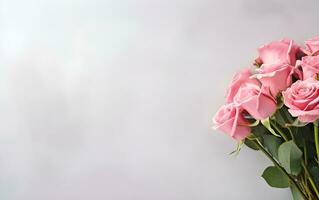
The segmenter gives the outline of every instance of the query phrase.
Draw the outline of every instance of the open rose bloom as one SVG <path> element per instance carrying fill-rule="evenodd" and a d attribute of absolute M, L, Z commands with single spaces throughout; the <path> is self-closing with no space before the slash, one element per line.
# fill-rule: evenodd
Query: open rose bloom
<path fill-rule="evenodd" d="M 258 48 L 258 55 L 251 65 L 236 73 L 227 89 L 225 102 L 216 113 L 213 119 L 215 129 L 225 133 L 238 142 L 237 152 L 244 145 L 254 150 L 260 151 L 272 161 L 273 165 L 265 169 L 262 176 L 270 186 L 280 188 L 290 188 L 292 192 L 292 198 L 296 200 L 319 200 L 319 133 L 318 129 L 319 111 L 319 37 L 315 37 L 306 41 L 300 46 L 292 40 L 286 39 L 269 43 Z"/>

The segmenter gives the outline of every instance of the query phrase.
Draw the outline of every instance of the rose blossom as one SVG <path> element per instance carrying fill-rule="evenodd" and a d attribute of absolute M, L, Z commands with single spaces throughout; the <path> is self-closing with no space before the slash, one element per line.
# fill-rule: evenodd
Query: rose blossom
<path fill-rule="evenodd" d="M 319 83 L 315 78 L 310 78 L 303 81 L 299 80 L 293 84 L 290 88 L 283 92 L 284 103 L 289 109 L 290 114 L 295 117 L 298 117 L 299 121 L 304 122 L 313 122 L 319 118 Z"/>
<path fill-rule="evenodd" d="M 276 97 L 278 93 L 282 91 L 287 89 L 292 83 L 292 75 L 294 72 L 294 67 L 288 64 L 263 64 L 258 70 L 257 68 L 257 72 L 256 76 L 260 81 L 264 87 L 268 87 L 273 97 Z"/>
<path fill-rule="evenodd" d="M 272 115 L 276 109 L 276 102 L 269 92 L 266 87 L 262 87 L 259 81 L 253 77 L 252 73 L 250 68 L 246 68 L 235 75 L 227 91 L 226 100 L 227 103 L 234 103 L 238 107 L 245 109 L 252 117 L 258 120 L 260 119 L 264 119 Z"/>
<path fill-rule="evenodd" d="M 258 82 L 256 79 L 252 78 L 251 79 L 252 74 L 251 72 L 251 68 L 248 67 L 236 73 L 231 82 L 227 90 L 226 95 L 226 103 L 230 103 L 233 102 L 234 97 L 237 93 L 240 87 L 244 84 L 250 83 L 254 84 L 258 84 Z"/>
<path fill-rule="evenodd" d="M 303 79 L 306 79 L 312 77 L 316 78 L 319 73 L 319 55 L 315 56 L 306 56 L 302 57 L 300 64 L 302 68 L 303 74 Z"/>
<path fill-rule="evenodd" d="M 306 48 L 301 50 L 308 55 L 319 55 L 319 36 L 318 36 L 316 37 L 315 37 L 305 41 Z"/>
<path fill-rule="evenodd" d="M 249 135 L 251 130 L 247 122 L 242 115 L 239 108 L 234 106 L 233 104 L 226 104 L 221 107 L 217 112 L 213 119 L 215 126 L 214 128 L 219 130 L 229 135 L 233 138 L 237 140 L 241 140 L 248 136 Z"/>
<path fill-rule="evenodd" d="M 284 39 L 285 40 L 276 41 L 266 44 L 262 46 L 258 49 L 259 55 L 258 59 L 257 60 L 261 61 L 262 64 L 286 64 L 295 65 L 296 59 L 296 55 L 299 50 L 299 46 L 296 45 L 292 40 Z"/>
<path fill-rule="evenodd" d="M 246 83 L 248 84 L 243 84 L 239 89 L 235 97 L 234 98 L 234 104 L 237 106 L 242 108 L 248 112 L 254 119 L 259 120 L 264 119 L 271 116 L 276 110 L 276 103 L 275 99 L 271 96 L 269 90 L 266 88 L 258 84 Z"/>

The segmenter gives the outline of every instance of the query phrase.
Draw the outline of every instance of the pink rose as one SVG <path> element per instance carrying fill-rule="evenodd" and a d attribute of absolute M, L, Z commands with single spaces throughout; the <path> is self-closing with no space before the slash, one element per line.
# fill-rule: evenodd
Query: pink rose
<path fill-rule="evenodd" d="M 307 79 L 311 77 L 316 78 L 319 73 L 319 55 L 315 56 L 308 56 L 302 57 L 300 64 L 302 67 L 303 75 L 303 79 Z"/>
<path fill-rule="evenodd" d="M 296 60 L 296 56 L 299 50 L 299 46 L 298 46 L 291 40 L 283 39 L 285 40 L 271 42 L 271 43 L 261 46 L 258 50 L 259 54 L 259 58 L 256 59 L 260 61 L 261 61 L 262 64 L 286 64 L 295 65 Z"/>
<path fill-rule="evenodd" d="M 233 101 L 234 96 L 236 95 L 240 87 L 244 84 L 250 83 L 254 84 L 258 84 L 258 81 L 255 79 L 250 77 L 252 76 L 251 70 L 250 68 L 246 68 L 241 71 L 237 72 L 233 78 L 231 83 L 227 90 L 226 95 L 226 103 L 232 103 Z"/>
<path fill-rule="evenodd" d="M 294 67 L 288 64 L 263 64 L 258 70 L 257 68 L 257 72 L 256 76 L 260 81 L 264 87 L 268 87 L 273 97 L 276 97 L 278 93 L 282 91 L 287 89 L 292 83 L 292 75 L 294 72 Z"/>
<path fill-rule="evenodd" d="M 308 55 L 319 55 L 319 36 L 318 36 L 316 37 L 315 37 L 305 41 L 306 48 L 301 50 Z"/>
<path fill-rule="evenodd" d="M 304 122 L 313 122 L 319 118 L 319 83 L 315 78 L 310 78 L 303 81 L 299 80 L 293 84 L 290 88 L 283 92 L 284 103 L 289 109 L 290 114 L 295 117 L 298 117 L 299 121 Z"/>
<path fill-rule="evenodd" d="M 213 119 L 213 121 L 215 125 L 215 129 L 217 129 L 229 135 L 233 138 L 237 140 L 241 140 L 248 136 L 249 135 L 251 130 L 247 122 L 242 115 L 239 108 L 234 106 L 233 104 L 226 104 L 221 107 L 217 112 Z"/>
<path fill-rule="evenodd" d="M 276 102 L 269 92 L 266 87 L 262 87 L 259 81 L 253 77 L 250 68 L 246 68 L 235 75 L 227 91 L 226 100 L 227 103 L 234 103 L 238 107 L 245 109 L 252 117 L 258 120 L 260 119 L 264 119 L 272 115 L 276 109 Z"/>
<path fill-rule="evenodd" d="M 235 97 L 234 98 L 234 105 L 242 108 L 248 112 L 254 119 L 259 120 L 264 119 L 271 116 L 276 110 L 276 102 L 274 98 L 270 95 L 269 90 L 268 91 L 265 87 L 261 87 L 259 84 L 255 84 L 249 83 L 241 86 L 238 91 Z"/>

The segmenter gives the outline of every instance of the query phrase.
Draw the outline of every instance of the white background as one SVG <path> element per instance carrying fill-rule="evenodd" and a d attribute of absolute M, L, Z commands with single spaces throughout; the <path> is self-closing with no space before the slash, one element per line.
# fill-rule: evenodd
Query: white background
<path fill-rule="evenodd" d="M 289 190 L 270 188 L 260 176 L 269 162 L 261 153 L 243 149 L 238 157 L 228 155 L 235 147 L 235 142 L 225 135 L 211 130 L 213 114 L 222 103 L 225 90 L 235 71 L 250 64 L 256 55 L 256 48 L 264 43 L 286 37 L 294 39 L 298 42 L 319 34 L 317 1 L 307 1 L 287 0 L 283 1 L 231 0 L 216 1 L 210 0 L 72 0 L 0 0 L 0 199 L 5 200 L 191 200 L 228 200 L 237 199 L 248 200 L 291 199 Z"/>

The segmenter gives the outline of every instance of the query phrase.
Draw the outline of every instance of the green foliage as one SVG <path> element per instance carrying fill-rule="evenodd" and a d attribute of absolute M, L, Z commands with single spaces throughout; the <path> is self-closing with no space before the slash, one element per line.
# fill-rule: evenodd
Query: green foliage
<path fill-rule="evenodd" d="M 259 150 L 259 148 L 256 144 L 256 143 L 249 139 L 245 139 L 244 142 L 245 145 L 250 148 L 254 150 Z"/>
<path fill-rule="evenodd" d="M 281 144 L 278 150 L 278 158 L 280 163 L 285 169 L 289 174 L 296 175 L 296 176 L 300 173 L 301 169 L 301 159 L 303 154 L 302 152 L 295 143 L 291 140 L 282 144 Z"/>
<path fill-rule="evenodd" d="M 294 200 L 305 200 L 301 194 L 296 187 L 297 186 L 292 185 L 290 188 L 292 193 L 293 199 Z"/>
<path fill-rule="evenodd" d="M 252 133 L 255 137 L 260 138 L 262 138 L 264 135 L 269 134 L 271 133 L 261 124 L 260 124 L 256 126 L 251 128 L 252 129 Z"/>
<path fill-rule="evenodd" d="M 314 127 L 313 123 L 302 123 L 290 115 L 286 106 L 279 102 L 277 110 L 275 114 L 269 118 L 260 121 L 260 122 L 251 120 L 250 128 L 252 134 L 242 141 L 246 146 L 254 150 L 258 150 L 266 155 L 275 165 L 265 169 L 262 176 L 271 187 L 282 188 L 290 187 L 292 194 L 294 200 L 319 199 L 319 168 L 318 153 L 316 149 L 314 133 Z"/>
<path fill-rule="evenodd" d="M 303 127 L 307 125 L 307 123 L 301 122 L 297 119 L 295 120 L 291 123 L 286 123 L 286 125 L 284 126 L 289 127 Z"/>
<path fill-rule="evenodd" d="M 319 184 L 319 167 L 318 166 L 314 166 L 310 169 L 310 173 L 313 178 L 315 183 L 317 186 L 318 188 Z"/>
<path fill-rule="evenodd" d="M 282 140 L 279 138 L 275 136 L 271 135 L 264 135 L 264 144 L 265 148 L 269 151 L 270 154 L 278 160 L 278 149 L 281 144 L 282 144 Z"/>
<path fill-rule="evenodd" d="M 280 137 L 280 135 L 276 133 L 276 131 L 271 127 L 270 120 L 271 119 L 267 118 L 263 120 L 261 120 L 261 123 L 267 128 L 269 132 L 278 137 Z"/>
<path fill-rule="evenodd" d="M 273 166 L 270 166 L 265 169 L 262 175 L 262 176 L 265 180 L 271 187 L 282 188 L 286 188 L 290 186 L 289 178 L 277 167 Z"/>
<path fill-rule="evenodd" d="M 286 106 L 282 106 L 281 108 L 277 110 L 273 116 L 271 118 L 272 120 L 277 122 L 280 126 L 285 127 L 287 127 L 287 125 L 292 124 L 295 122 L 295 119 L 292 117 L 288 111 L 288 108 Z"/>

